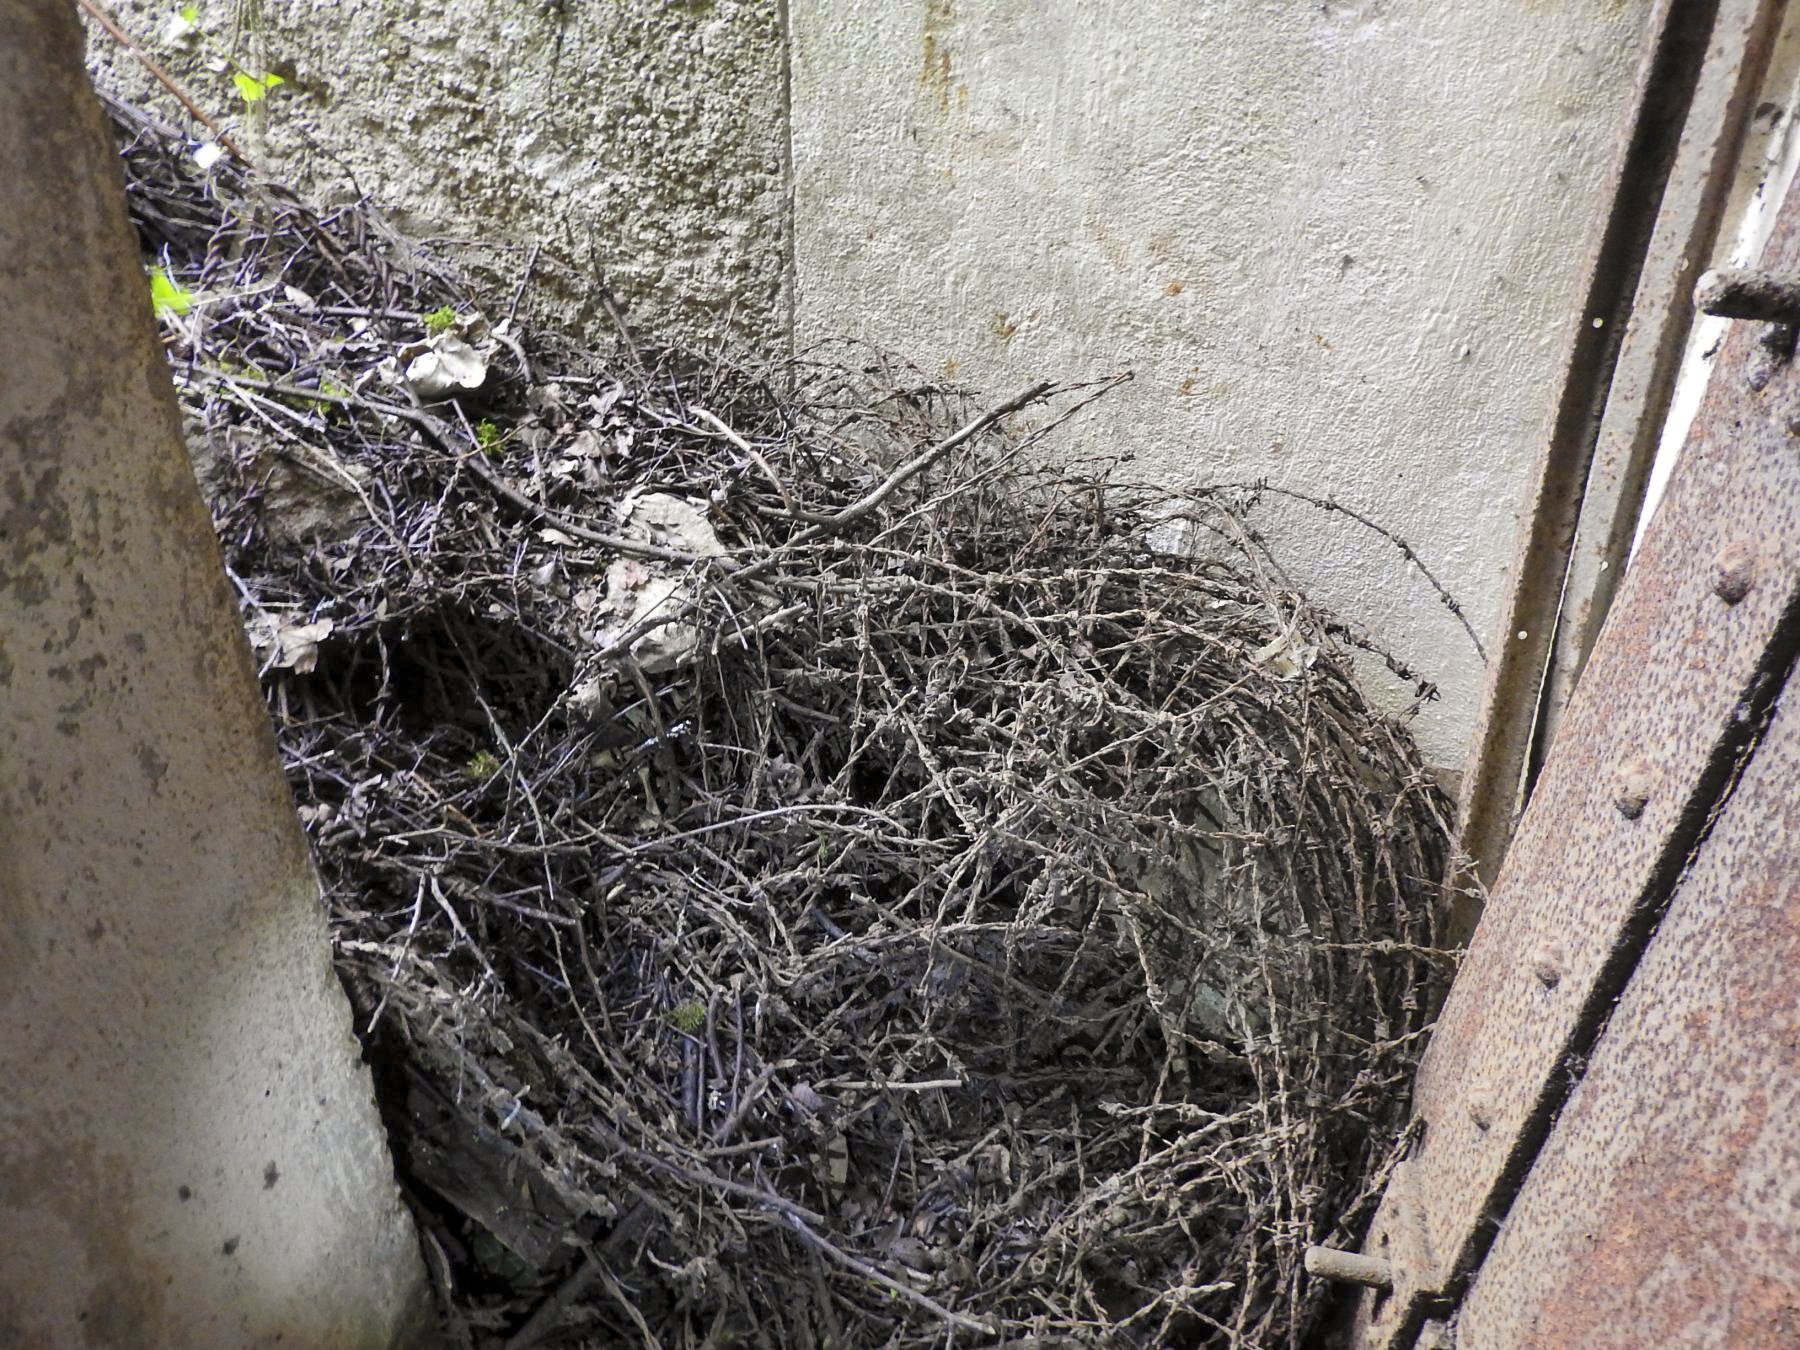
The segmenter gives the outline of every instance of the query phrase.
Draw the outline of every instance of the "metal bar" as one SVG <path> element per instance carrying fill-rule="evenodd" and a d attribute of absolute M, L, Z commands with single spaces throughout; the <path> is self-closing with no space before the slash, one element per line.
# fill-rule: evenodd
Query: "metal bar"
<path fill-rule="evenodd" d="M 1325 1246 L 1311 1246 L 1304 1253 L 1304 1266 L 1307 1273 L 1314 1277 L 1386 1291 L 1392 1287 L 1391 1265 L 1387 1260 Z"/>
<path fill-rule="evenodd" d="M 1692 293 L 1699 271 L 1715 253 L 1722 214 L 1736 175 L 1746 131 L 1765 77 L 1784 6 L 1781 0 L 1723 0 L 1638 285 L 1585 487 L 1544 684 L 1526 790 L 1537 775 L 1623 575 L 1660 436 L 1692 326 Z"/>
<path fill-rule="evenodd" d="M 1472 744 L 1461 809 L 1460 837 L 1481 881 L 1492 882 L 1510 840 L 1522 800 L 1535 720 L 1570 556 L 1608 389 L 1645 254 L 1717 11 L 1716 0 L 1658 0 L 1633 114 L 1613 177 L 1612 209 L 1598 231 L 1579 313 L 1572 324 L 1553 426 L 1535 475 L 1536 489 L 1526 507 L 1512 574 L 1516 580 L 1489 672 L 1482 713 Z"/>
<path fill-rule="evenodd" d="M 1800 278 L 1775 275 L 1751 268 L 1718 268 L 1706 272 L 1695 287 L 1694 304 L 1701 312 L 1719 317 L 1759 320 L 1790 325 L 1800 324 Z"/>

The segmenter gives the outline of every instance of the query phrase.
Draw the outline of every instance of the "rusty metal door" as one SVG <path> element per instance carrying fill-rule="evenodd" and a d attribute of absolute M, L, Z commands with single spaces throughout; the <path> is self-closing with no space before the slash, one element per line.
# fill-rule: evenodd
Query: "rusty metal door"
<path fill-rule="evenodd" d="M 1367 1243 L 1363 1278 L 1392 1285 L 1363 1295 L 1355 1338 L 1364 1348 L 1454 1344 L 1479 1350 L 1608 1346 L 1800 1347 L 1800 681 L 1789 682 L 1800 641 L 1800 369 L 1792 358 L 1793 331 L 1740 320 L 1717 359 L 1705 403 L 1572 701 L 1418 1076 L 1413 1151 L 1396 1169 Z M 1762 267 L 1800 276 L 1800 193 L 1789 191 Z"/>

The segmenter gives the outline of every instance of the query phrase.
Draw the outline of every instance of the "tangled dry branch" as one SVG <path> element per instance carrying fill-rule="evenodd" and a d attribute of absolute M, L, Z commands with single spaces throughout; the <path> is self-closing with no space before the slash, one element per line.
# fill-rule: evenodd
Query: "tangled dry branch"
<path fill-rule="evenodd" d="M 1435 932 L 1447 848 L 1444 804 L 1401 727 L 1369 710 L 1349 673 L 1359 638 L 1285 584 L 1259 545 L 1255 488 L 1154 493 L 1099 467 L 1045 469 L 1037 447 L 1102 388 L 1036 388 L 984 414 L 963 394 L 849 344 L 769 366 L 637 343 L 597 352 L 515 320 L 486 325 L 486 379 L 454 399 L 419 398 L 393 354 L 482 307 L 450 269 L 360 205 L 319 213 L 229 167 L 198 171 L 181 136 L 119 105 L 131 201 L 146 250 L 193 299 L 164 326 L 199 468 L 258 654 L 283 756 L 324 875 L 341 970 L 357 1004 L 397 1152 L 456 1337 L 480 1345 L 1299 1345 L 1325 1302 L 1298 1269 L 1304 1245 L 1355 1234 L 1397 1140 L 1411 1070 L 1448 968 Z"/>

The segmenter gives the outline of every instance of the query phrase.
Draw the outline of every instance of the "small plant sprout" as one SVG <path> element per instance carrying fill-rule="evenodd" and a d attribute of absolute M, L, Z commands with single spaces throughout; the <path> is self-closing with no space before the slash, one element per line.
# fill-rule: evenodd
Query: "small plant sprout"
<path fill-rule="evenodd" d="M 484 418 L 475 427 L 477 445 L 484 455 L 493 455 L 500 447 L 504 438 L 502 431 L 492 419 Z"/>
<path fill-rule="evenodd" d="M 318 392 L 321 397 L 292 400 L 313 413 L 323 416 L 330 416 L 345 402 L 352 397 L 353 391 L 342 383 L 327 377 L 318 385 Z"/>
<path fill-rule="evenodd" d="M 698 1031 L 706 1022 L 706 1006 L 697 999 L 689 998 L 676 1005 L 669 1013 L 670 1020 L 677 1030 L 686 1035 L 691 1035 Z"/>
<path fill-rule="evenodd" d="M 185 315 L 191 309 L 195 299 L 194 294 L 175 281 L 164 267 L 154 266 L 150 269 L 151 295 L 154 313 L 159 317 L 170 314 Z"/>
<path fill-rule="evenodd" d="M 428 333 L 433 336 L 440 335 L 450 330 L 456 322 L 456 311 L 449 305 L 444 305 L 424 316 L 424 325 Z"/>
<path fill-rule="evenodd" d="M 498 757 L 491 750 L 483 749 L 471 757 L 464 765 L 464 776 L 477 781 L 485 781 L 492 778 L 500 772 L 502 765 Z"/>
<path fill-rule="evenodd" d="M 266 99 L 270 90 L 286 82 L 281 76 L 272 72 L 265 72 L 259 75 L 254 75 L 240 69 L 233 73 L 232 78 L 240 96 L 247 105 L 253 105 Z"/>
<path fill-rule="evenodd" d="M 200 5 L 191 3 L 182 5 L 168 16 L 163 31 L 163 40 L 172 45 L 190 45 L 197 41 L 200 34 Z"/>
<path fill-rule="evenodd" d="M 166 43 L 188 47 L 204 45 L 216 54 L 208 64 L 210 69 L 222 72 L 229 69 L 233 83 L 245 105 L 255 105 L 266 100 L 271 90 L 287 82 L 284 77 L 271 71 L 254 72 L 246 69 L 217 41 L 202 23 L 201 5 L 197 3 L 184 3 L 168 14 L 162 36 Z"/>

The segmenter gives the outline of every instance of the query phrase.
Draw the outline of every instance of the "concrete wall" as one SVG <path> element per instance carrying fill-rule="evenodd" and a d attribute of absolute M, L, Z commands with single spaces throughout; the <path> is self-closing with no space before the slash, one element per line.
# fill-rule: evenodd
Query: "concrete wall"
<path fill-rule="evenodd" d="M 248 138 L 269 169 L 326 194 L 355 183 L 433 228 L 527 245 L 607 269 L 647 333 L 708 334 L 734 306 L 739 331 L 776 350 L 844 333 L 873 339 L 998 397 L 1036 376 L 1076 379 L 1129 366 L 1139 378 L 1087 418 L 1087 449 L 1136 451 L 1138 473 L 1174 484 L 1257 477 L 1341 499 L 1411 540 L 1493 646 L 1527 468 L 1547 430 L 1560 344 L 1577 314 L 1579 278 L 1631 89 L 1650 0 L 1577 0 L 1474 7 L 1424 0 L 1249 4 L 1236 0 L 788 0 L 789 48 L 776 0 L 611 0 L 607 3 L 381 0 L 201 1 L 210 45 L 161 40 L 164 0 L 122 0 L 114 6 L 211 108 L 231 110 L 237 95 L 204 58 L 223 47 L 290 76 Z M 1459 765 L 1482 693 L 1482 664 L 1457 624 L 1390 546 L 1336 519 L 1278 510 L 1269 523 L 1298 581 L 1387 640 L 1444 691 L 1415 727 L 1434 761 Z M 557 275 L 562 316 L 596 326 L 591 292 L 579 276 Z M 93 50 L 112 78 L 147 86 L 103 41 Z M 793 229 L 789 253 L 783 194 L 791 129 Z"/>
<path fill-rule="evenodd" d="M 547 288 L 555 320 L 598 333 L 612 331 L 588 278 L 603 269 L 635 325 L 656 336 L 713 337 L 727 315 L 740 336 L 784 349 L 788 327 L 783 40 L 776 5 L 765 0 L 200 0 L 201 32 L 176 38 L 168 26 L 177 0 L 109 0 L 108 8 L 210 111 L 240 126 L 243 146 L 260 163 L 323 202 L 369 193 L 416 231 L 518 246 L 507 282 L 515 281 L 531 243 L 544 246 L 538 282 Z M 97 76 L 186 126 L 189 121 L 114 42 L 90 27 Z M 254 72 L 273 70 L 287 79 L 251 116 L 221 65 L 227 56 Z"/>
<path fill-rule="evenodd" d="M 882 4 L 792 0 L 797 340 L 848 332 L 898 347 L 926 367 L 1000 394 L 1036 376 L 1074 378 L 1129 367 L 1139 378 L 1087 419 L 1087 449 L 1137 451 L 1136 473 L 1175 484 L 1258 477 L 1341 499 L 1407 537 L 1494 644 L 1525 475 L 1548 428 L 1560 339 L 1574 322 L 1586 241 L 1604 205 L 1605 172 L 1626 110 L 1648 7 L 1644 0 L 1464 6 L 1429 0 L 1246 4 L 1239 0 L 908 0 Z M 1301 583 L 1395 645 L 1444 691 L 1414 728 L 1430 757 L 1460 764 L 1482 691 L 1482 666 L 1466 636 L 1389 546 L 1342 523 L 1307 513 L 1278 515 L 1284 557 Z"/>
<path fill-rule="evenodd" d="M 0 30 L 0 265 L 8 308 L 0 336 L 0 1085 L 0 1346 L 196 1350 L 318 1346 L 362 1350 L 407 1344 L 425 1292 L 413 1227 L 401 1205 L 343 991 L 333 974 L 321 904 L 205 507 L 192 478 L 108 132 L 80 65 L 80 34 L 67 0 L 26 0 Z"/>

